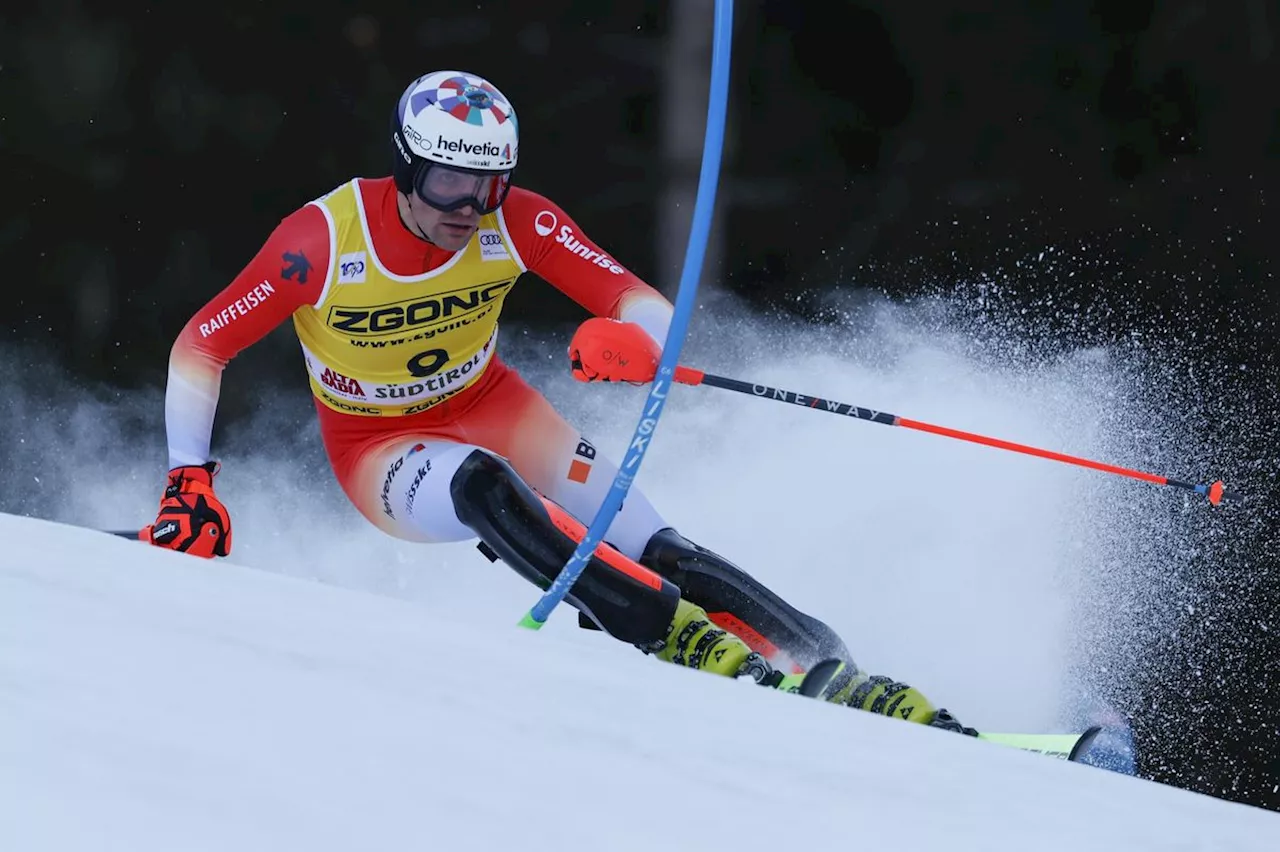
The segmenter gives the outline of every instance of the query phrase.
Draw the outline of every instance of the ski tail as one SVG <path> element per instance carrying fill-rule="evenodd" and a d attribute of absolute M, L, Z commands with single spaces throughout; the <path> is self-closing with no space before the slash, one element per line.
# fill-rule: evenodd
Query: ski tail
<path fill-rule="evenodd" d="M 1081 762 L 1102 730 L 1101 726 L 1093 725 L 1081 733 L 1059 734 L 979 733 L 979 739 L 1073 762 Z"/>
<path fill-rule="evenodd" d="M 846 666 L 844 661 L 833 658 L 821 661 L 809 669 L 804 675 L 798 690 L 801 695 L 813 698 L 820 698 L 822 694 L 830 683 Z"/>
<path fill-rule="evenodd" d="M 1076 743 L 1072 748 L 1067 758 L 1070 762 L 1080 762 L 1090 751 L 1103 730 L 1101 726 L 1097 725 L 1093 725 L 1080 735 Z"/>

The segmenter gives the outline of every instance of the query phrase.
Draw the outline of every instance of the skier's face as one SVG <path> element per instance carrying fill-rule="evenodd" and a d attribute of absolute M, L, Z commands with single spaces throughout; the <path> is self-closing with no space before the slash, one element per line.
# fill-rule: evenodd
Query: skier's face
<path fill-rule="evenodd" d="M 401 193 L 399 197 L 401 213 L 407 227 L 419 236 L 448 251 L 458 251 L 465 247 L 477 230 L 480 216 L 472 206 L 465 206 L 457 210 L 445 212 L 431 207 L 414 192 L 407 196 Z"/>

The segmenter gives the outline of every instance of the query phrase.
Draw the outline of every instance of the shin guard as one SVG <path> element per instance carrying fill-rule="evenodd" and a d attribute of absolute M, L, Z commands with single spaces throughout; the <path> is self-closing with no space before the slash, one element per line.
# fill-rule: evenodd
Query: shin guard
<path fill-rule="evenodd" d="M 505 460 L 478 449 L 465 458 L 450 482 L 451 497 L 459 520 L 471 528 L 491 552 L 532 583 L 545 591 L 572 555 L 585 533 L 585 527 L 555 504 L 542 498 L 518 476 Z M 681 594 L 675 584 L 622 555 L 607 544 L 601 544 L 565 599 L 602 629 L 619 640 L 645 647 L 664 638 L 671 624 Z"/>
<path fill-rule="evenodd" d="M 837 658 L 852 664 L 852 658 L 840 637 L 824 623 L 795 609 L 758 581 L 724 558 L 687 540 L 673 529 L 667 528 L 656 533 L 646 546 L 641 562 L 676 584 L 684 598 L 704 608 L 714 622 L 742 638 L 753 649 L 771 661 L 784 658 L 806 669 L 823 659 Z"/>

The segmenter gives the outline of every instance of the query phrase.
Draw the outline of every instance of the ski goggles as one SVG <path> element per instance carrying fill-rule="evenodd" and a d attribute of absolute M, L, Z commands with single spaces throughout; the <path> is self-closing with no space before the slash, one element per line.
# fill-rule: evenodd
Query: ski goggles
<path fill-rule="evenodd" d="M 455 211 L 465 206 L 470 206 L 481 215 L 487 215 L 498 209 L 504 201 L 510 187 L 511 171 L 499 173 L 474 171 L 447 166 L 436 163 L 427 163 L 419 171 L 414 182 L 415 192 L 425 203 L 438 210 L 446 212 Z"/>

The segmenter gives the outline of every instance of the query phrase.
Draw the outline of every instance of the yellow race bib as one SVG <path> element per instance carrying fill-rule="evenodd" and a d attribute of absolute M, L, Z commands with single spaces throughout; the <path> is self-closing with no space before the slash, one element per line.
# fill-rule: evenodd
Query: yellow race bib
<path fill-rule="evenodd" d="M 358 193 L 357 179 L 314 201 L 330 221 L 332 267 L 319 303 L 296 311 L 292 320 L 303 351 L 313 393 L 328 407 L 344 412 L 375 416 L 402 415 L 423 411 L 471 385 L 478 379 L 495 352 L 499 317 L 505 297 L 522 272 L 500 220 L 493 214 L 482 217 L 475 237 L 445 264 L 421 275 L 403 276 L 386 271 L 376 254 Z"/>

